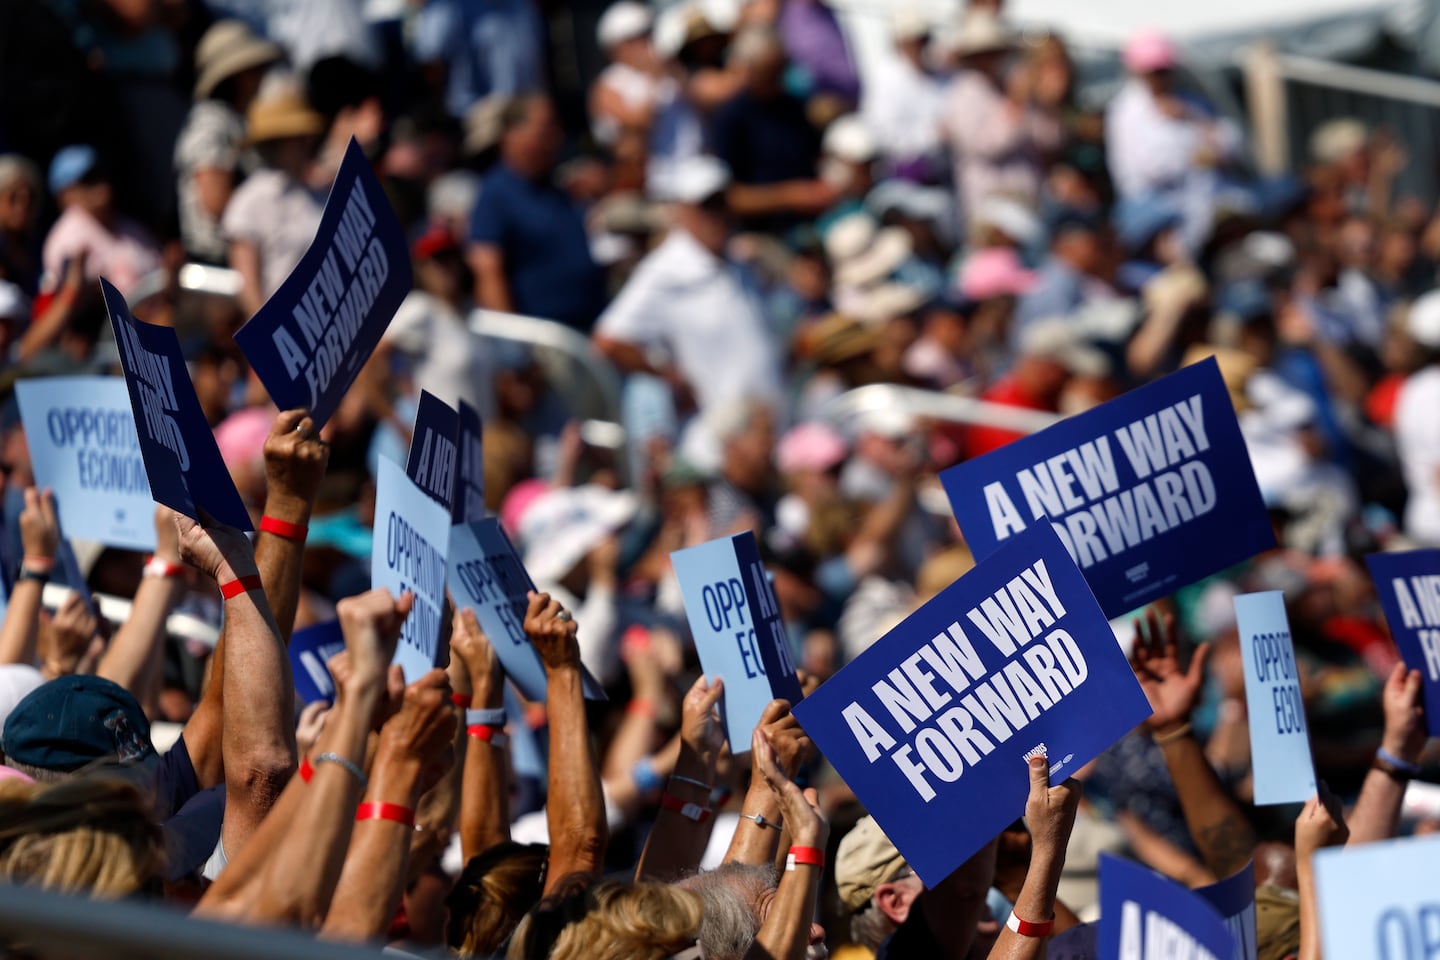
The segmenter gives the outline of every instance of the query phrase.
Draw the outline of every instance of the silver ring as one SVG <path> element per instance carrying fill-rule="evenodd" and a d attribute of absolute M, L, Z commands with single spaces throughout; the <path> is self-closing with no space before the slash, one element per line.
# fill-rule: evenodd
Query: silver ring
<path fill-rule="evenodd" d="M 557 615 L 557 620 L 564 622 L 569 622 L 573 621 L 573 615 L 567 610 L 561 610 Z"/>
<path fill-rule="evenodd" d="M 304 427 L 303 423 L 301 423 L 296 425 L 295 431 L 303 438 L 301 439 L 307 438 L 308 434 Z"/>

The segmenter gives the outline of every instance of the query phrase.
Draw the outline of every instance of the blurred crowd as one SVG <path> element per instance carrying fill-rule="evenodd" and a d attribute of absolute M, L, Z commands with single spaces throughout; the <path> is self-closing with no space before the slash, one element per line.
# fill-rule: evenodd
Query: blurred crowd
<path fill-rule="evenodd" d="M 10 556 L 54 562 L 54 512 L 36 492 L 11 387 L 21 377 L 118 370 L 97 278 L 112 281 L 144 321 L 175 326 L 226 464 L 256 518 L 286 509 L 309 528 L 303 551 L 260 538 L 254 549 L 161 516 L 163 577 L 132 553 L 76 542 L 89 586 L 136 602 L 118 632 L 72 602 L 45 613 L 17 579 L 0 641 L 4 761 L 43 784 L 98 759 L 135 759 L 104 744 L 57 747 L 33 712 L 89 697 L 122 713 L 138 756 L 183 724 L 188 757 L 163 761 L 166 830 L 187 799 L 225 785 L 224 843 L 187 860 L 151 833 L 123 784 L 11 785 L 0 801 L 0 874 L 37 883 L 45 850 L 23 856 L 12 822 L 58 837 L 68 808 L 124 825 L 134 877 L 91 866 L 52 886 L 120 894 L 186 883 L 213 916 L 483 955 L 743 958 L 881 950 L 881 956 L 987 956 L 1044 956 L 1004 925 L 1013 910 L 1050 908 L 1068 925 L 1096 915 L 1098 852 L 1121 851 L 1192 887 L 1220 879 L 1261 849 L 1261 958 L 1298 951 L 1307 851 L 1334 840 L 1292 809 L 1251 807 L 1246 702 L 1231 597 L 1244 591 L 1284 591 L 1320 775 L 1372 835 L 1440 828 L 1440 800 L 1409 774 L 1440 759 L 1414 730 L 1419 681 L 1400 670 L 1362 555 L 1440 543 L 1440 213 L 1394 186 L 1411 159 L 1397 133 L 1338 118 L 1313 131 L 1287 176 L 1256 175 L 1242 126 L 1202 96 L 1171 37 L 1143 30 L 1119 52 L 1124 77 L 1100 110 L 1083 107 L 1065 37 L 1009 23 L 1001 0 L 978 0 L 945 21 L 901 0 L 883 5 L 884 55 L 860 68 L 847 28 L 825 0 L 620 0 L 598 16 L 595 41 L 605 61 L 578 103 L 574 59 L 556 55 L 571 12 L 540 0 L 416 0 L 377 22 L 359 0 L 6 0 L 0 11 L 0 236 L 4 532 Z M 1218 358 L 1280 546 L 1112 625 L 1148 687 L 1184 701 L 1086 767 L 1084 802 L 1070 786 L 1033 788 L 1031 837 L 1020 822 L 943 886 L 924 890 L 781 706 L 755 744 L 721 750 L 668 554 L 722 535 L 755 531 L 806 683 L 818 685 L 973 565 L 936 473 L 1209 356 Z M 449 678 L 389 694 L 373 663 L 404 603 L 367 593 L 377 458 L 404 460 L 420 390 L 483 413 L 485 496 L 544 596 L 525 623 L 552 682 L 549 710 L 508 697 L 475 621 L 456 613 Z M 416 283 L 341 409 L 314 437 L 274 407 L 232 339 L 306 252 L 350 139 L 369 156 L 410 239 Z M 425 801 L 403 857 L 357 824 L 349 848 L 291 774 L 319 737 L 342 760 L 309 768 L 338 807 L 372 724 L 370 802 L 385 769 Z M 352 669 L 334 710 L 303 712 L 271 688 L 290 630 L 336 619 L 338 603 Z M 401 758 L 444 753 L 443 683 L 491 698 L 511 745 L 496 758 L 475 735 L 439 786 Z M 581 357 L 476 331 L 487 310 L 561 324 L 588 344 Z M 240 615 L 209 581 L 249 564 L 265 575 L 269 610 Z M 773 870 L 782 816 L 791 833 L 831 852 L 824 872 Z M 221 622 L 223 651 L 166 635 L 160 610 Z M 617 408 L 603 411 L 577 384 L 597 369 L 618 373 Z M 561 688 L 581 661 L 611 697 L 585 706 Z M 963 424 L 939 415 L 938 393 L 980 400 Z M 872 384 L 908 388 L 852 405 L 839 398 Z M 577 883 L 566 874 L 636 875 L 649 883 Z M 675 795 L 716 815 L 699 825 L 668 802 Z M 313 860 L 275 853 L 287 835 Z M 1400 769 L 1371 766 L 1381 741 Z"/>

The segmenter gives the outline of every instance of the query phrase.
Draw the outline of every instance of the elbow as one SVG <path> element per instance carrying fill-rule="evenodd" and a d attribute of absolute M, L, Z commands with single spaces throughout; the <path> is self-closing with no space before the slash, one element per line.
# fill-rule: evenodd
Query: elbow
<path fill-rule="evenodd" d="M 238 764 L 239 770 L 227 772 L 227 790 L 232 796 L 238 791 L 249 798 L 252 805 L 261 810 L 268 810 L 279 797 L 295 772 L 297 765 L 295 752 L 281 745 L 278 745 L 249 754 Z"/>

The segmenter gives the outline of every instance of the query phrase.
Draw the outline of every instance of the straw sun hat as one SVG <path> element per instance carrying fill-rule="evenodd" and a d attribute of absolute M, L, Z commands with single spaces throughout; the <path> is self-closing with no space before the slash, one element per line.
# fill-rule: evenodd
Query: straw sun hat
<path fill-rule="evenodd" d="M 266 66 L 283 59 L 283 52 L 278 46 L 257 36 L 244 22 L 237 20 L 221 20 L 212 25 L 203 35 L 197 47 L 195 56 L 197 76 L 194 93 L 196 99 L 209 98 L 223 81 L 252 68 Z"/>

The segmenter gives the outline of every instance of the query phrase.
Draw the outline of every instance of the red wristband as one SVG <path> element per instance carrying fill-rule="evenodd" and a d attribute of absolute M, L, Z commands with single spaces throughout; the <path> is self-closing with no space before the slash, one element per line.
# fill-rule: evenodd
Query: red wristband
<path fill-rule="evenodd" d="M 267 515 L 262 517 L 259 527 L 260 531 L 272 534 L 293 541 L 304 542 L 308 533 L 308 526 L 289 522 Z"/>
<path fill-rule="evenodd" d="M 700 824 L 705 823 L 713 813 L 712 809 L 693 802 L 684 801 L 667 793 L 661 797 L 661 808 L 678 814 Z"/>
<path fill-rule="evenodd" d="M 626 705 L 626 711 L 627 715 L 642 715 L 650 719 L 654 719 L 657 714 L 657 709 L 656 705 L 653 701 L 642 699 L 633 699 Z"/>
<path fill-rule="evenodd" d="M 452 693 L 451 698 L 452 703 L 462 709 L 469 709 L 472 705 L 472 695 L 465 693 Z"/>
<path fill-rule="evenodd" d="M 366 802 L 359 805 L 355 817 L 356 821 L 374 820 L 385 820 L 395 822 L 407 826 L 414 826 L 414 810 L 397 804 L 382 802 Z"/>
<path fill-rule="evenodd" d="M 56 562 L 53 557 L 35 556 L 27 556 L 22 559 L 22 566 L 44 571 L 48 571 L 53 569 Z"/>
<path fill-rule="evenodd" d="M 302 782 L 309 784 L 314 774 L 314 768 L 307 756 L 302 756 L 299 765 L 298 774 Z"/>
<path fill-rule="evenodd" d="M 232 599 L 252 590 L 263 590 L 262 578 L 257 574 L 240 577 L 220 585 L 222 597 L 227 600 Z"/>
<path fill-rule="evenodd" d="M 180 577 L 185 571 L 184 565 L 170 562 L 152 555 L 148 557 L 141 575 L 145 577 L 170 579 Z"/>
<path fill-rule="evenodd" d="M 1021 919 L 1012 911 L 1006 925 L 1011 930 L 1021 936 L 1033 938 L 1042 938 L 1050 935 L 1054 924 L 1054 919 L 1042 922 L 1032 922 Z"/>
<path fill-rule="evenodd" d="M 786 871 L 794 870 L 797 865 L 805 865 L 823 868 L 826 862 L 825 851 L 819 847 L 799 846 L 791 846 L 787 856 Z"/>
<path fill-rule="evenodd" d="M 467 727 L 467 736 L 498 747 L 505 746 L 506 738 L 501 726 L 486 724 L 472 724 Z"/>

